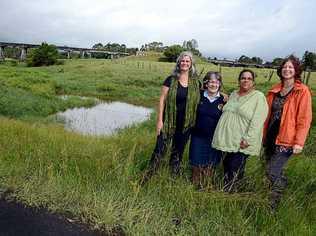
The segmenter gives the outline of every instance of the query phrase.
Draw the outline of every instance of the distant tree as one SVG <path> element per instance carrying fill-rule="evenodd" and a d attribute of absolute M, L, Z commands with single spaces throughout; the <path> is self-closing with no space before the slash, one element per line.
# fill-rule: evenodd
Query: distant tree
<path fill-rule="evenodd" d="M 152 51 L 161 52 L 163 51 L 163 43 L 161 42 L 157 42 L 156 41 L 146 44 L 146 48 L 144 48 L 148 51 Z"/>
<path fill-rule="evenodd" d="M 182 47 L 187 50 L 192 52 L 193 54 L 198 56 L 202 56 L 201 52 L 197 49 L 198 47 L 198 43 L 196 39 L 190 39 L 192 40 L 184 41 L 183 42 Z"/>
<path fill-rule="evenodd" d="M 260 66 L 263 62 L 263 60 L 259 57 L 252 57 L 251 59 L 252 63 L 256 64 L 260 64 Z"/>
<path fill-rule="evenodd" d="M 277 57 L 279 58 L 274 58 L 272 62 L 272 65 L 275 66 L 280 66 L 283 61 L 283 58 L 281 58 Z"/>
<path fill-rule="evenodd" d="M 57 63 L 58 53 L 57 47 L 54 45 L 48 45 L 48 44 L 44 42 L 37 48 L 32 51 L 28 56 L 27 61 L 27 65 L 30 66 L 46 66 L 53 65 Z"/>
<path fill-rule="evenodd" d="M 191 39 L 191 45 L 192 49 L 197 49 L 198 47 L 198 43 L 196 39 Z"/>
<path fill-rule="evenodd" d="M 184 48 L 187 48 L 187 41 L 185 39 L 182 44 L 183 49 Z"/>
<path fill-rule="evenodd" d="M 182 52 L 186 50 L 186 49 L 182 47 L 179 45 L 171 45 L 173 46 L 169 46 L 164 52 L 164 55 L 167 57 L 168 61 L 173 61 L 175 62 L 177 58 L 180 54 Z"/>
<path fill-rule="evenodd" d="M 241 63 L 252 64 L 260 64 L 260 66 L 263 62 L 263 60 L 259 57 L 253 57 L 251 58 L 245 55 L 243 55 L 238 59 L 236 60 Z"/>
<path fill-rule="evenodd" d="M 182 47 L 188 50 L 190 50 L 190 51 L 198 48 L 198 43 L 196 39 L 190 39 L 192 40 L 184 41 L 183 40 L 183 44 Z"/>
<path fill-rule="evenodd" d="M 238 60 L 238 62 L 243 63 L 252 63 L 252 62 L 251 58 L 245 55 L 244 55 L 240 56 L 240 58 Z"/>
<path fill-rule="evenodd" d="M 102 43 L 98 43 L 92 46 L 94 47 L 91 48 L 96 49 L 103 49 L 103 44 Z"/>
<path fill-rule="evenodd" d="M 138 51 L 140 50 L 137 48 L 127 48 L 126 51 L 127 53 L 132 54 L 136 54 L 137 50 Z"/>
<path fill-rule="evenodd" d="M 115 52 L 126 52 L 127 50 L 127 48 L 125 44 L 114 43 L 110 43 L 110 42 L 106 44 L 103 47 L 103 49 L 108 51 Z"/>
<path fill-rule="evenodd" d="M 127 46 L 125 44 L 121 44 L 119 49 L 121 53 L 122 52 L 126 52 L 127 50 Z"/>
<path fill-rule="evenodd" d="M 316 53 L 311 52 L 307 51 L 306 50 L 303 56 L 302 61 L 302 62 L 304 70 L 308 69 L 315 70 L 316 68 Z"/>

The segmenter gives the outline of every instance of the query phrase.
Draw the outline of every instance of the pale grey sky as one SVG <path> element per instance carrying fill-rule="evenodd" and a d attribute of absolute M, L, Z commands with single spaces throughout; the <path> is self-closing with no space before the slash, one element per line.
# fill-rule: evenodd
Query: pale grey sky
<path fill-rule="evenodd" d="M 316 20 L 316 1 L 312 0 L 263 0 L 259 1 L 251 0 L 158 0 L 69 0 L 0 0 L 0 41 L 12 42 L 39 43 L 44 41 L 58 45 L 64 45 L 80 47 L 90 47 L 99 42 L 105 44 L 109 42 L 125 43 L 129 47 L 139 47 L 143 44 L 155 41 L 162 41 L 164 45 L 181 44 L 184 40 L 197 39 L 199 46 L 199 50 L 206 56 L 224 57 L 234 59 L 244 54 L 248 56 L 259 56 L 266 60 L 270 60 L 275 57 L 283 57 L 294 52 L 300 58 L 305 50 L 316 52 L 316 29 L 314 25 Z"/>

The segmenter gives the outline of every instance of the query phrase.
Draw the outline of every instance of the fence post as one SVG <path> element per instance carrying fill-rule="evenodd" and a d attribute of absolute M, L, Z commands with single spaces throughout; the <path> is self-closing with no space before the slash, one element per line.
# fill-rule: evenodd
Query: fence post
<path fill-rule="evenodd" d="M 311 71 L 308 71 L 308 73 L 305 80 L 305 84 L 308 85 L 309 84 L 310 74 L 311 76 Z"/>
<path fill-rule="evenodd" d="M 4 61 L 5 59 L 4 50 L 4 46 L 0 46 L 0 61 Z"/>
<path fill-rule="evenodd" d="M 270 70 L 268 82 L 270 82 L 273 76 L 274 72 L 274 70 L 272 70 L 271 72 Z"/>

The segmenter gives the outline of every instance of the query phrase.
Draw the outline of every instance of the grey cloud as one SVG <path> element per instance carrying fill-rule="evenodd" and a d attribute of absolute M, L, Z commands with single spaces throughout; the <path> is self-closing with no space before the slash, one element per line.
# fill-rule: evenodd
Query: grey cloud
<path fill-rule="evenodd" d="M 301 55 L 304 50 L 316 50 L 314 41 L 316 34 L 313 18 L 316 11 L 316 2 L 309 0 L 303 0 L 299 2 L 292 0 L 274 1 L 270 0 L 262 1 L 244 0 L 236 1 L 218 1 L 196 0 L 193 5 L 191 1 L 177 1 L 161 0 L 160 2 L 147 0 L 106 1 L 96 0 L 87 1 L 81 0 L 64 1 L 60 0 L 51 1 L 47 0 L 32 1 L 12 0 L 1 2 L 0 31 L 0 41 L 35 43 L 46 41 L 54 44 L 85 47 L 90 47 L 95 43 L 119 42 L 131 47 L 139 47 L 143 44 L 152 41 L 162 41 L 165 45 L 177 43 L 181 44 L 183 40 L 195 38 L 199 43 L 199 49 L 207 55 L 222 55 L 233 58 L 238 57 L 242 53 L 251 56 L 259 56 L 268 59 L 278 56 L 285 56 L 294 51 Z"/>

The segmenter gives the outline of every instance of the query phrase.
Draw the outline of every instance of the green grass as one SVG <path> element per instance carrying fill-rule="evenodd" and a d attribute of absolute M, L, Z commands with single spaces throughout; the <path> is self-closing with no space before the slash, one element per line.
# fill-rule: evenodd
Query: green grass
<path fill-rule="evenodd" d="M 27 68 L 22 66 L 0 65 L 0 158 L 0 187 L 13 189 L 12 196 L 28 205 L 43 206 L 54 212 L 59 212 L 76 218 L 109 232 L 114 228 L 121 228 L 130 235 L 299 235 L 316 235 L 316 186 L 315 139 L 316 135 L 315 116 L 315 97 L 313 98 L 314 112 L 314 122 L 303 154 L 291 159 L 286 169 L 289 180 L 289 185 L 280 208 L 275 216 L 269 213 L 267 197 L 267 186 L 261 161 L 252 157 L 247 164 L 244 192 L 234 194 L 226 194 L 221 189 L 221 171 L 218 172 L 216 189 L 204 192 L 196 191 L 190 183 L 186 152 L 184 163 L 184 174 L 176 180 L 170 179 L 167 159 L 157 175 L 145 187 L 140 188 L 137 182 L 149 159 L 155 143 L 155 114 L 145 123 L 128 128 L 111 137 L 87 137 L 66 131 L 58 124 L 46 122 L 38 122 L 48 115 L 73 106 L 92 105 L 75 96 L 71 102 L 60 99 L 57 95 L 66 94 L 96 97 L 108 100 L 119 100 L 154 107 L 158 99 L 161 83 L 170 72 L 174 64 L 154 61 L 143 61 L 136 58 L 127 58 L 118 60 L 74 60 L 66 61 L 65 65 L 37 68 Z M 241 68 L 222 68 L 225 91 L 230 91 L 237 86 L 236 78 Z M 278 80 L 275 76 L 269 84 L 265 77 L 269 71 L 256 69 L 258 76 L 256 80 L 257 87 L 265 91 Z M 199 70 L 218 70 L 216 66 L 205 64 L 198 64 Z M 311 87 L 316 91 L 315 74 L 312 74 Z M 25 122 L 26 117 L 33 117 Z"/>

